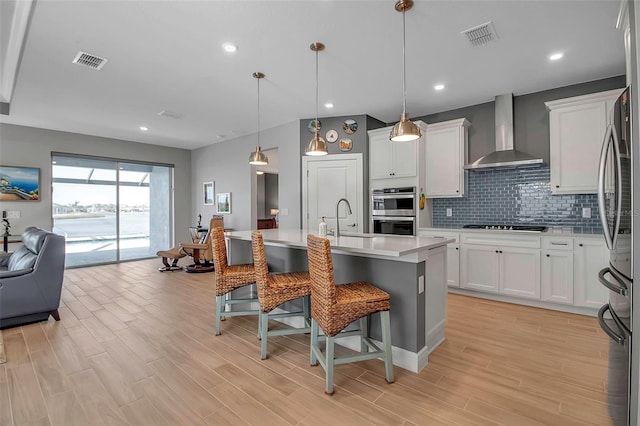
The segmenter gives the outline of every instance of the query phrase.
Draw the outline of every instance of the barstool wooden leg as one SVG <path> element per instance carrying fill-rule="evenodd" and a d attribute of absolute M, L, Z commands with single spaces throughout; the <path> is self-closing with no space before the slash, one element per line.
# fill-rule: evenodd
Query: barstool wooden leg
<path fill-rule="evenodd" d="M 220 335 L 221 333 L 221 324 L 222 312 L 224 308 L 225 302 L 225 297 L 223 296 L 216 296 L 216 335 Z"/>
<path fill-rule="evenodd" d="M 268 325 L 268 313 L 262 312 L 262 310 L 259 314 L 260 329 L 261 349 L 261 359 L 267 359 L 267 347 Z"/>
<path fill-rule="evenodd" d="M 335 337 L 326 336 L 326 348 L 325 367 L 326 373 L 326 388 L 325 393 L 331 396 L 334 392 L 333 386 L 334 374 L 334 343 Z"/>
<path fill-rule="evenodd" d="M 310 325 L 310 296 L 308 295 L 303 297 L 303 311 L 305 323 L 306 327 Z"/>
<path fill-rule="evenodd" d="M 394 377 L 392 357 L 391 332 L 390 331 L 390 315 L 389 311 L 381 311 L 380 313 L 381 317 L 382 335 L 385 354 L 384 358 L 386 379 L 387 383 L 394 383 Z"/>
<path fill-rule="evenodd" d="M 310 356 L 310 366 L 317 366 L 317 358 L 315 352 L 318 348 L 318 343 L 319 325 L 312 317 L 311 322 L 311 333 Z"/>
<path fill-rule="evenodd" d="M 362 317 L 361 317 L 359 321 L 360 322 L 361 340 L 360 338 L 361 346 L 361 353 L 367 353 L 368 351 L 368 347 L 365 342 L 364 339 L 369 336 L 368 335 L 368 316 L 366 315 Z"/>

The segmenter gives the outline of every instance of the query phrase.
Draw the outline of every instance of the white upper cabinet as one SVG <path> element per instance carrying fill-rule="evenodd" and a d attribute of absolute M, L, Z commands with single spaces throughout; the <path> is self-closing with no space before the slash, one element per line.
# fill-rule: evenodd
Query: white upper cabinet
<path fill-rule="evenodd" d="M 422 138 L 409 142 L 390 142 L 389 137 L 392 127 L 386 127 L 369 131 L 369 141 L 370 169 L 369 171 L 370 179 L 387 179 L 394 178 L 413 177 L 417 176 L 418 170 L 418 145 L 424 137 L 424 129 Z"/>
<path fill-rule="evenodd" d="M 426 159 L 426 174 L 425 191 L 426 197 L 431 198 L 460 197 L 464 195 L 464 180 L 465 176 L 464 167 L 467 161 L 467 148 L 468 128 L 471 124 L 467 119 L 460 119 L 427 125 L 427 131 L 425 143 Z"/>
<path fill-rule="evenodd" d="M 550 156 L 551 190 L 553 194 L 572 194 L 597 193 L 598 166 L 604 135 L 612 116 L 611 112 L 614 104 L 622 89 L 617 89 L 609 91 L 546 102 L 545 104 L 550 113 Z"/>

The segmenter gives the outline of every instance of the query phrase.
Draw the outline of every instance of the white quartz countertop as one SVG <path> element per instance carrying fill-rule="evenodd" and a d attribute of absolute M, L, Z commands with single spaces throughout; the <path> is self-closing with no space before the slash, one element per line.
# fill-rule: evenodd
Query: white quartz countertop
<path fill-rule="evenodd" d="M 554 232 L 549 228 L 543 232 L 520 231 L 498 230 L 472 229 L 465 228 L 419 228 L 418 233 L 427 233 L 431 232 L 440 233 L 485 233 L 483 234 L 492 233 L 495 235 L 502 235 L 507 234 L 523 236 L 542 237 L 558 237 L 599 238 L 603 238 L 602 234 L 575 233 L 569 232 Z"/>
<path fill-rule="evenodd" d="M 332 249 L 360 254 L 398 257 L 429 250 L 455 241 L 451 239 L 436 238 L 417 236 L 399 236 L 375 234 L 361 234 L 345 232 L 338 238 L 328 236 Z M 265 229 L 261 231 L 265 245 L 279 245 L 302 248 L 306 248 L 308 231 L 297 229 Z M 250 241 L 252 231 L 234 231 L 226 233 L 227 238 Z"/>

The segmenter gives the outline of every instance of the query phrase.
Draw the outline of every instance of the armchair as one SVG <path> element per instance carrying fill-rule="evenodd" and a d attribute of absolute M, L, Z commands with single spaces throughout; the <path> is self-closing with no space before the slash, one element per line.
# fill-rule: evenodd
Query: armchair
<path fill-rule="evenodd" d="M 33 322 L 47 320 L 50 314 L 58 322 L 60 318 L 58 312 L 63 281 L 65 260 L 65 237 L 36 227 L 29 227 L 22 233 L 22 240 L 24 245 L 14 252 L 0 255 L 0 329 Z"/>

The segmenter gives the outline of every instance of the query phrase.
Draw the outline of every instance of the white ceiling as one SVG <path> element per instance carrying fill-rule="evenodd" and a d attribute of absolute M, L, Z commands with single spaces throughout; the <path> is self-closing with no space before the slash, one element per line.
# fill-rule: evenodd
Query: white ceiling
<path fill-rule="evenodd" d="M 326 50 L 320 53 L 320 103 L 333 102 L 336 108 L 329 110 L 320 105 L 320 117 L 366 113 L 387 123 L 397 120 L 402 109 L 402 15 L 394 10 L 394 1 L 228 1 L 90 0 L 80 1 L 36 0 L 8 116 L 0 116 L 2 122 L 192 149 L 257 131 L 257 84 L 251 73 L 259 70 L 267 75 L 261 83 L 261 129 L 269 128 L 315 115 L 315 55 L 308 47 L 314 41 L 324 42 Z M 412 117 L 494 100 L 494 95 L 509 92 L 519 95 L 625 73 L 622 33 L 615 29 L 619 0 L 509 1 L 470 0 L 420 1 L 406 14 L 407 64 L 407 110 Z M 497 42 L 473 49 L 459 32 L 491 20 L 499 37 Z M 99 71 L 71 64 L 79 50 L 107 58 L 109 62 Z M 223 53 L 221 45 L 229 40 L 240 47 L 234 55 Z M 184 114 L 180 120 L 157 116 L 162 109 Z M 552 63 L 546 57 L 557 50 L 565 53 L 564 59 Z M 432 87 L 443 82 L 447 89 L 437 93 Z M 150 129 L 145 133 L 138 129 L 143 125 Z"/>

